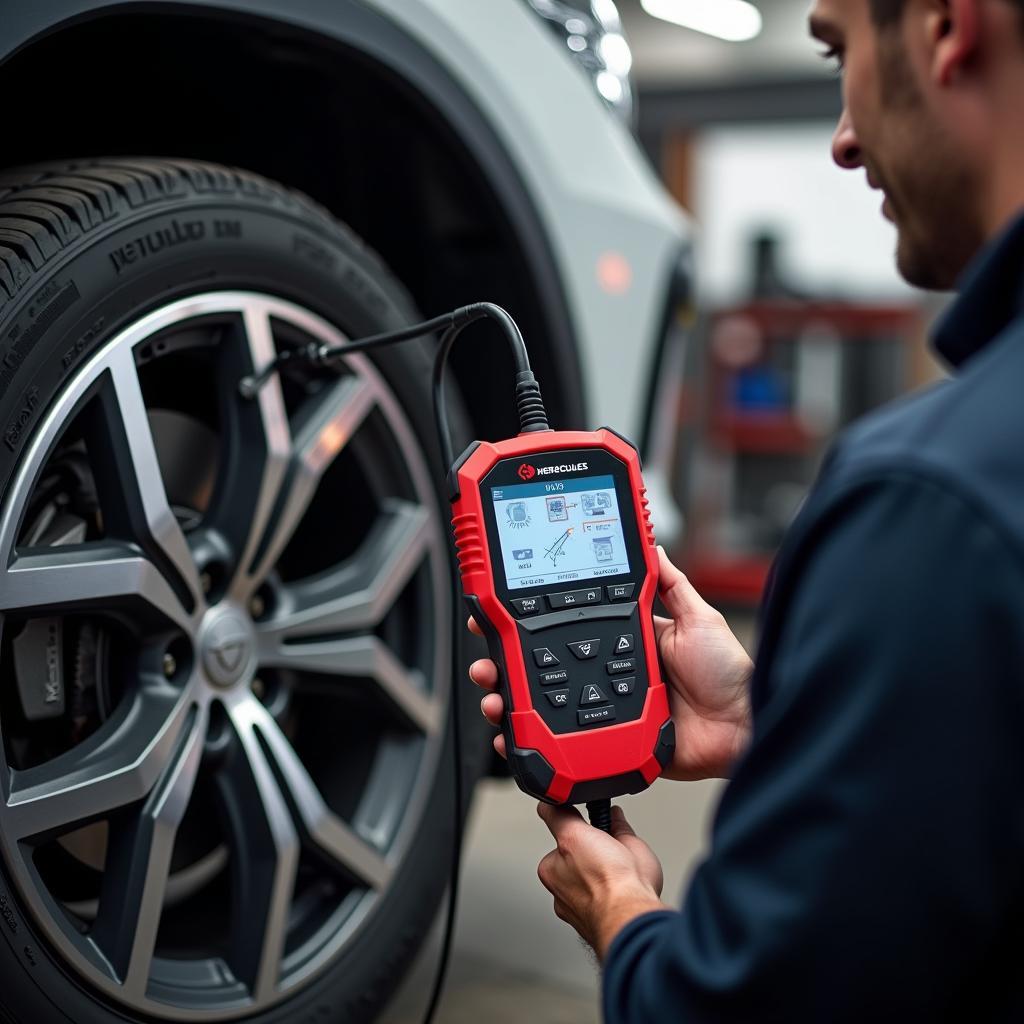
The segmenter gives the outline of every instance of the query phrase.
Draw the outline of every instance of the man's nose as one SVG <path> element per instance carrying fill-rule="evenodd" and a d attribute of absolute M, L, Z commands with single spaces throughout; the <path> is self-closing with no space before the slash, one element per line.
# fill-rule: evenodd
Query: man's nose
<path fill-rule="evenodd" d="M 832 143 L 832 151 L 833 159 L 840 168 L 852 170 L 862 167 L 862 159 L 860 145 L 853 127 L 848 111 L 844 108 L 833 136 Z"/>

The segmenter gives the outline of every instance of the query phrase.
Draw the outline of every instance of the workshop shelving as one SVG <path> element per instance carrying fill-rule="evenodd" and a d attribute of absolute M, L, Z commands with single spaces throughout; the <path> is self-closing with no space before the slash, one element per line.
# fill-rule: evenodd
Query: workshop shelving
<path fill-rule="evenodd" d="M 701 382 L 702 402 L 694 403 L 692 386 L 682 406 L 683 432 L 690 431 L 691 472 L 687 474 L 685 566 L 693 584 L 711 601 L 740 605 L 754 604 L 759 600 L 778 545 L 815 474 L 819 461 L 836 431 L 873 408 L 901 394 L 931 374 L 920 366 L 921 312 L 915 307 L 895 304 L 870 306 L 772 297 L 711 313 L 698 332 L 696 379 Z"/>

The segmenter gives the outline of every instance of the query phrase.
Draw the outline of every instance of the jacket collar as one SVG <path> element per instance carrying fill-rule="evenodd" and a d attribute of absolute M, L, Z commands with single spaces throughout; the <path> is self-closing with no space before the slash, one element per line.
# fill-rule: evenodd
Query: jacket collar
<path fill-rule="evenodd" d="M 979 253 L 965 271 L 958 286 L 959 296 L 940 321 L 934 333 L 935 348 L 954 367 L 958 367 L 997 335 L 1024 310 L 1024 214 L 1021 214 Z"/>

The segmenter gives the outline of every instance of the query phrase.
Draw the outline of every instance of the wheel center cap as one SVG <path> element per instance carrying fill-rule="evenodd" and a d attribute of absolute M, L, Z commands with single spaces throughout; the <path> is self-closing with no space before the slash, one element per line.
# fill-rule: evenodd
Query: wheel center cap
<path fill-rule="evenodd" d="M 253 630 L 249 618 L 233 607 L 212 608 L 207 614 L 200 629 L 199 644 L 202 662 L 207 676 L 213 684 L 226 687 L 236 683 L 249 667 L 254 648 Z"/>

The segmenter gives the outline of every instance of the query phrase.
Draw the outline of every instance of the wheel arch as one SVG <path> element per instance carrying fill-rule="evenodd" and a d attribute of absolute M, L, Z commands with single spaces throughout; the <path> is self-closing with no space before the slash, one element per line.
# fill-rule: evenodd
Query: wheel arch
<path fill-rule="evenodd" d="M 451 74 L 425 48 L 389 20 L 354 0 L 335 0 L 330 25 L 296 24 L 225 7 L 171 3 L 84 5 L 53 24 L 36 26 L 27 41 L 4 40 L 10 53 L 0 61 L 0 87 L 8 97 L 31 97 L 7 107 L 4 165 L 11 166 L 53 158 L 101 155 L 165 155 L 210 160 L 251 169 L 306 193 L 352 227 L 389 265 L 424 314 L 432 315 L 463 302 L 487 299 L 504 304 L 521 324 L 556 427 L 585 425 L 586 407 L 572 317 L 541 216 L 496 132 Z M 453 354 L 453 369 L 476 433 L 482 437 L 502 437 L 516 429 L 503 347 L 482 344 L 489 326 L 475 329 L 476 339 Z"/>

